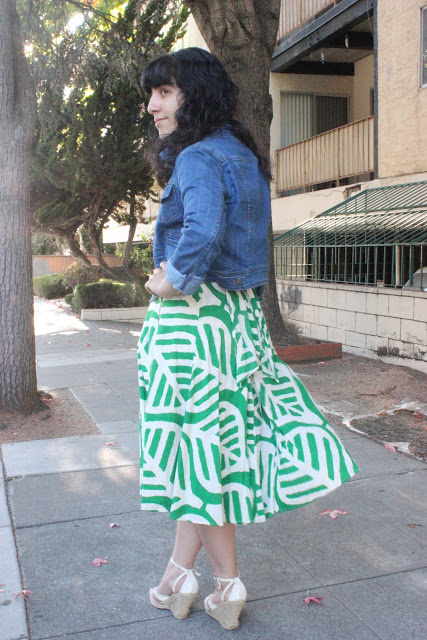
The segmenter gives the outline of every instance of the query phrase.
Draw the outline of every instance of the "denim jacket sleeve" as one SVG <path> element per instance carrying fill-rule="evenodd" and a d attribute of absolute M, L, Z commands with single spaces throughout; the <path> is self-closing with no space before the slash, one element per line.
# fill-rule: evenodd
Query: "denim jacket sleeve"
<path fill-rule="evenodd" d="M 204 280 L 205 275 L 211 264 L 220 252 L 225 230 L 225 217 L 223 171 L 222 162 L 208 150 L 195 147 L 186 149 L 177 159 L 175 167 L 177 179 L 182 198 L 184 211 L 184 220 L 180 239 L 173 254 L 167 262 L 166 278 L 175 288 L 185 294 L 192 294 Z"/>

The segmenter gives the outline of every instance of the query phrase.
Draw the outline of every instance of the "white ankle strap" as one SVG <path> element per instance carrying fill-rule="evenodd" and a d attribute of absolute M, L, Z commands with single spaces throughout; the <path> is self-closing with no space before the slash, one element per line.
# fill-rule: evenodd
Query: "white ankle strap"
<path fill-rule="evenodd" d="M 194 570 L 192 569 L 188 569 L 183 567 L 174 561 L 171 556 L 170 561 L 171 563 L 178 568 L 185 572 L 192 571 Z"/>
<path fill-rule="evenodd" d="M 231 578 L 222 578 L 215 575 L 214 576 L 214 577 L 217 582 L 218 588 L 222 587 L 221 586 L 220 582 L 227 582 L 230 583 L 226 586 L 221 595 L 221 601 L 223 601 L 228 591 L 232 589 L 234 585 L 236 580 L 240 578 L 240 574 L 238 574 L 238 576 Z"/>
<path fill-rule="evenodd" d="M 171 563 L 182 571 L 182 572 L 176 579 L 173 584 L 172 588 L 173 592 L 175 592 L 175 588 L 179 581 L 185 576 L 187 576 L 193 574 L 196 576 L 200 576 L 199 572 L 193 569 L 188 569 L 183 567 L 174 561 L 171 556 L 170 561 Z"/>

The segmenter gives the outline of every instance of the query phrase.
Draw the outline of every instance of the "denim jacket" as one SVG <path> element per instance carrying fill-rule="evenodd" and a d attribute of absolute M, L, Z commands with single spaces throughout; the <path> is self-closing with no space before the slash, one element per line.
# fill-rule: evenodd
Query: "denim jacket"
<path fill-rule="evenodd" d="M 215 282 L 227 290 L 255 288 L 259 295 L 268 280 L 269 256 L 268 231 L 271 213 L 270 191 L 268 181 L 259 169 L 257 157 L 232 134 L 231 127 L 226 127 L 184 149 L 177 157 L 172 175 L 161 197 L 161 206 L 156 222 L 154 238 L 154 260 L 156 268 L 163 261 L 167 261 L 166 278 L 175 288 L 184 294 L 193 294 L 202 282 Z"/>

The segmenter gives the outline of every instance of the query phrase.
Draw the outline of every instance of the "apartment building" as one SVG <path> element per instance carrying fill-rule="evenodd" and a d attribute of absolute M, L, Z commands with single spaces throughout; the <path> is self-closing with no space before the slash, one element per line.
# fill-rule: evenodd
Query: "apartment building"
<path fill-rule="evenodd" d="M 298 324 L 308 337 L 341 342 L 346 351 L 427 370 L 427 3 L 417 0 L 283 0 L 278 42 L 272 58 L 271 90 L 274 103 L 271 152 L 276 161 L 276 176 L 272 197 L 277 282 L 283 313 Z"/>

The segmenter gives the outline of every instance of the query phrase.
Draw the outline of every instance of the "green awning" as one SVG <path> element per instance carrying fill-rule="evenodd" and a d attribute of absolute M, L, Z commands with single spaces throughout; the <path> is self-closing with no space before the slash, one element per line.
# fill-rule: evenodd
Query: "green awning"
<path fill-rule="evenodd" d="M 365 190 L 277 237 L 274 242 L 275 247 L 285 246 L 296 247 L 329 247 L 415 245 L 427 245 L 427 181 L 412 183 L 388 186 Z"/>

